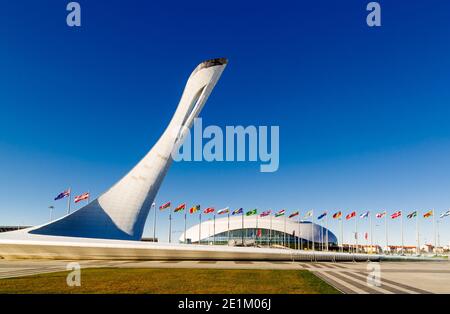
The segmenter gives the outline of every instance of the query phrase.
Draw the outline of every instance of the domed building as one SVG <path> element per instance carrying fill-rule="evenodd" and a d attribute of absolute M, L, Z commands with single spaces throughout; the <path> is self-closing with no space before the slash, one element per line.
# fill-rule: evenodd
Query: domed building
<path fill-rule="evenodd" d="M 313 243 L 316 248 L 326 247 L 326 242 L 330 246 L 337 245 L 338 241 L 336 236 L 329 230 L 319 225 L 306 221 L 301 221 L 289 219 L 285 216 L 277 217 L 271 216 L 261 217 L 257 215 L 249 216 L 244 216 L 243 215 L 220 218 L 215 217 L 193 226 L 186 230 L 186 237 L 183 232 L 178 240 L 182 243 L 219 244 L 226 244 L 236 246 L 283 246 L 285 247 L 311 249 Z"/>

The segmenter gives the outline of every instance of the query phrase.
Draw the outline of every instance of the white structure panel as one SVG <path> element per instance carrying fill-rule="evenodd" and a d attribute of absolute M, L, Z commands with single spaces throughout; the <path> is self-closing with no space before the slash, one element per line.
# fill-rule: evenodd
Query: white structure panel
<path fill-rule="evenodd" d="M 326 242 L 327 233 L 327 229 L 319 225 L 308 222 L 302 222 L 298 223 L 298 220 L 285 218 L 285 216 L 275 218 L 275 217 L 270 218 L 269 216 L 261 217 L 255 215 L 251 216 L 244 216 L 244 229 L 261 229 L 274 230 L 292 235 L 295 233 L 296 237 L 300 234 L 300 238 L 310 241 L 314 240 L 316 242 Z M 199 238 L 199 232 L 201 232 L 201 240 L 214 236 L 214 221 L 209 214 L 209 220 L 203 221 L 200 228 L 200 223 L 186 230 L 186 238 L 189 239 L 193 242 L 198 242 Z M 215 223 L 215 234 L 219 234 L 228 231 L 228 217 L 220 218 L 216 216 Z M 242 224 L 242 215 L 237 216 L 230 216 L 229 222 L 230 226 L 230 231 L 235 230 L 243 229 Z M 328 230 L 328 242 L 337 243 L 337 238 L 332 232 Z M 179 238 L 180 242 L 184 242 L 184 232 Z"/>

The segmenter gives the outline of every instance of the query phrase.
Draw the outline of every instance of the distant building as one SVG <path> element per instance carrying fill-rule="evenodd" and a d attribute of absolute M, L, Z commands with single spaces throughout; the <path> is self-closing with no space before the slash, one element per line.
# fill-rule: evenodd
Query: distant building
<path fill-rule="evenodd" d="M 434 249 L 434 246 L 431 244 L 425 244 L 421 246 L 421 251 L 425 253 L 433 253 Z"/>
<path fill-rule="evenodd" d="M 400 254 L 404 253 L 409 254 L 418 254 L 416 246 L 406 246 L 408 245 L 403 246 L 392 245 L 388 246 L 388 252 L 391 253 Z"/>
<path fill-rule="evenodd" d="M 148 237 L 144 237 L 140 240 L 142 241 L 147 242 L 158 242 L 158 238 Z"/>
<path fill-rule="evenodd" d="M 382 253 L 382 248 L 378 245 L 361 245 L 360 248 L 360 252 L 368 253 L 371 254 L 375 254 Z"/>
<path fill-rule="evenodd" d="M 377 245 L 366 245 L 358 244 L 357 249 L 356 248 L 355 244 L 344 244 L 343 247 L 343 252 L 347 252 L 360 253 L 377 254 L 382 253 L 383 250 L 382 250 L 381 246 Z M 341 248 L 337 247 L 338 251 Z"/>

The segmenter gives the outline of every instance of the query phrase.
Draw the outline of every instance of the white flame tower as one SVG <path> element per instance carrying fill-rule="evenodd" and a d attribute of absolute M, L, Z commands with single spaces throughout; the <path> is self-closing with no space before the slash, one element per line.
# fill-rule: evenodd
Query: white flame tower
<path fill-rule="evenodd" d="M 199 114 L 227 64 L 227 59 L 219 58 L 200 63 L 189 77 L 177 109 L 167 128 L 158 141 L 142 160 L 127 174 L 102 195 L 84 207 L 79 210 L 48 224 L 31 229 L 29 233 L 33 234 L 90 238 L 130 240 L 141 240 L 145 222 L 152 204 L 163 180 L 172 162 L 171 152 L 180 145 L 187 129 L 191 127 L 193 121 Z"/>

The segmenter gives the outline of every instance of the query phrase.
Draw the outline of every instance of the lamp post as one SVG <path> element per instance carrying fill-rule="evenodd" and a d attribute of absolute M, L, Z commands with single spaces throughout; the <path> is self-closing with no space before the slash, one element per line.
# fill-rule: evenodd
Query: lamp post
<path fill-rule="evenodd" d="M 54 206 L 52 205 L 48 207 L 50 210 L 50 221 L 54 220 L 53 219 L 53 212 Z"/>
<path fill-rule="evenodd" d="M 153 230 L 153 242 L 156 242 L 156 218 L 157 220 L 156 211 L 156 203 L 154 202 L 153 201 L 152 206 L 154 211 L 154 215 Z"/>

